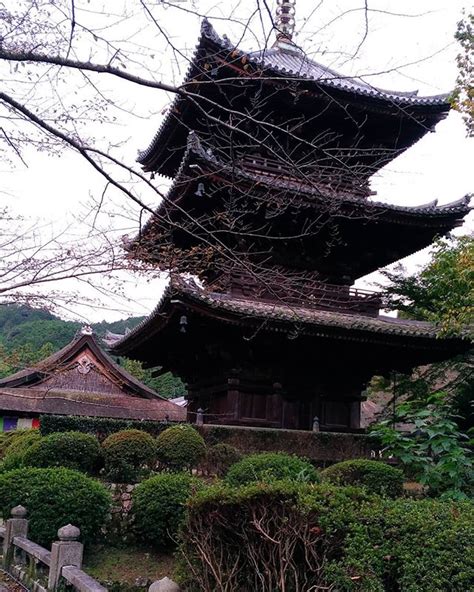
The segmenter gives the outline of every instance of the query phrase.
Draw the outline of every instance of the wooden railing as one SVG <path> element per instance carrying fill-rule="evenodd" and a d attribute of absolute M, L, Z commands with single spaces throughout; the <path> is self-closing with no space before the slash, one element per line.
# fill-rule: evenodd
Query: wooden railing
<path fill-rule="evenodd" d="M 65 583 L 80 592 L 107 592 L 107 589 L 81 569 L 83 553 L 83 545 L 78 540 L 81 531 L 76 527 L 69 524 L 58 530 L 58 541 L 53 543 L 51 552 L 39 545 L 28 539 L 28 521 L 26 517 L 26 509 L 20 505 L 11 510 L 11 518 L 7 520 L 5 526 L 0 526 L 0 538 L 2 553 L 2 566 L 5 571 L 33 592 L 54 592 Z"/>
<path fill-rule="evenodd" d="M 282 278 L 278 281 L 260 285 L 253 280 L 241 275 L 235 274 L 227 278 L 220 277 L 215 283 L 209 286 L 210 290 L 215 289 L 220 292 L 226 292 L 233 297 L 242 298 L 281 305 L 337 311 L 347 313 L 360 314 L 366 316 L 377 317 L 382 304 L 382 293 L 340 285 L 331 284 L 315 280 Z"/>
<path fill-rule="evenodd" d="M 310 187 L 317 189 L 319 186 L 327 192 L 336 194 L 350 195 L 361 198 L 366 198 L 372 193 L 367 178 L 362 178 L 362 176 L 337 173 L 332 168 L 321 166 L 296 165 L 292 166 L 288 163 L 282 163 L 275 160 L 257 155 L 246 155 L 241 158 L 238 163 L 244 170 L 248 170 L 257 174 L 272 176 L 289 183 L 293 183 Z"/>

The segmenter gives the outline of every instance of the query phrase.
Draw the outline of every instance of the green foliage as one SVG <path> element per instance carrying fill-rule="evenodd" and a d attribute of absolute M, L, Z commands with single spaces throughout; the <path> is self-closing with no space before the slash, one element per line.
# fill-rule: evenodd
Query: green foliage
<path fill-rule="evenodd" d="M 121 363 L 122 367 L 136 378 L 165 398 L 172 398 L 182 396 L 186 394 L 186 388 L 182 381 L 169 372 L 157 376 L 153 376 L 159 368 L 144 368 L 142 362 L 126 358 L 122 358 Z"/>
<path fill-rule="evenodd" d="M 156 446 L 155 441 L 151 435 L 143 431 L 134 429 L 117 432 L 107 437 L 102 444 L 104 452 L 105 468 L 106 476 L 112 481 L 129 482 L 138 480 L 144 473 L 152 468 L 156 461 Z"/>
<path fill-rule="evenodd" d="M 270 482 L 280 480 L 288 480 L 293 482 L 308 483 L 315 483 L 319 481 L 319 477 L 317 471 L 307 460 L 282 453 L 260 453 L 245 457 L 230 468 L 225 479 L 228 484 L 235 486 L 244 485 L 255 482 Z"/>
<path fill-rule="evenodd" d="M 185 505 L 191 493 L 203 487 L 202 482 L 186 473 L 164 473 L 155 476 L 139 484 L 133 492 L 133 503 L 134 529 L 138 539 L 146 542 L 156 547 L 166 547 L 174 543 L 179 529 L 184 519 Z"/>
<path fill-rule="evenodd" d="M 328 589 L 343 592 L 464 592 L 472 587 L 474 575 L 474 557 L 465 551 L 474 544 L 474 515 L 472 502 L 421 501 L 383 498 L 354 487 L 339 487 L 326 483 L 319 485 L 280 482 L 260 483 L 238 488 L 217 485 L 199 492 L 189 501 L 180 550 L 183 561 L 182 585 L 186 591 L 221 592 L 228 590 L 257 590 L 264 592 Z"/>
<path fill-rule="evenodd" d="M 20 370 L 34 365 L 40 361 L 50 356 L 54 351 L 51 343 L 47 342 L 37 350 L 29 344 L 25 344 L 11 351 L 7 350 L 4 346 L 0 344 L 0 378 L 3 378 Z"/>
<path fill-rule="evenodd" d="M 205 464 L 207 472 L 219 476 L 223 476 L 229 469 L 232 465 L 238 462 L 242 459 L 242 454 L 236 447 L 223 443 L 219 443 L 208 447 L 206 455 Z"/>
<path fill-rule="evenodd" d="M 89 434 L 85 434 L 80 432 L 72 431 L 52 434 L 43 437 L 27 450 L 23 460 L 25 465 L 44 468 L 49 467 L 64 467 L 87 473 L 95 473 L 100 467 L 101 455 L 101 451 L 98 439 Z"/>
<path fill-rule="evenodd" d="M 156 441 L 158 461 L 172 470 L 181 470 L 190 469 L 196 466 L 204 457 L 206 453 L 206 446 L 203 438 L 193 427 L 187 424 L 182 424 L 169 427 L 160 434 Z"/>
<path fill-rule="evenodd" d="M 451 415 L 451 409 L 444 392 L 437 392 L 425 398 L 408 400 L 397 406 L 394 419 L 381 421 L 373 430 L 385 446 L 385 453 L 396 457 L 402 464 L 406 472 L 428 487 L 431 495 L 441 495 L 445 497 L 461 498 L 471 495 L 474 490 L 474 472 L 473 451 L 466 445 L 468 437 L 459 432 L 458 426 Z M 393 422 L 406 424 L 411 428 L 410 432 L 402 432 L 394 428 Z"/>
<path fill-rule="evenodd" d="M 394 498 L 402 495 L 404 478 L 403 473 L 400 469 L 395 468 L 383 462 L 359 459 L 337 463 L 327 468 L 321 472 L 321 479 L 340 486 L 349 485 L 362 486 L 372 493 L 389 496 Z"/>
<path fill-rule="evenodd" d="M 9 439 L 9 444 L 5 451 L 2 467 L 2 471 L 6 471 L 23 467 L 25 464 L 25 458 L 31 448 L 35 446 L 41 439 L 41 435 L 37 429 L 30 429 L 26 430 L 16 430 L 9 433 L 13 435 Z"/>
<path fill-rule="evenodd" d="M 42 435 L 46 435 L 57 432 L 70 431 L 78 431 L 95 435 L 101 442 L 110 435 L 117 432 L 130 429 L 139 429 L 156 436 L 169 426 L 169 423 L 152 421 L 130 420 L 115 419 L 94 417 L 78 416 L 42 415 L 40 418 L 40 430 Z"/>
<path fill-rule="evenodd" d="M 463 19 L 458 24 L 455 38 L 460 47 L 460 52 L 457 57 L 458 75 L 456 82 L 456 87 L 451 97 L 452 106 L 463 115 L 468 137 L 474 136 L 474 28 L 474 14 L 463 15 Z"/>
<path fill-rule="evenodd" d="M 464 326 L 472 324 L 474 320 L 474 238 L 467 236 L 450 239 L 441 239 L 434 245 L 430 262 L 426 267 L 414 275 L 406 277 L 403 272 L 403 268 L 399 268 L 394 272 L 384 272 L 385 276 L 391 281 L 391 285 L 387 288 L 388 298 L 386 304 L 390 308 L 404 311 L 414 318 L 438 323 L 442 331 L 447 334 L 460 332 Z"/>
<path fill-rule="evenodd" d="M 111 502 L 110 495 L 102 484 L 78 472 L 63 468 L 21 468 L 0 475 L 0 506 L 3 519 L 10 517 L 11 508 L 21 504 L 27 508 L 29 520 L 29 538 L 42 546 L 49 546 L 52 541 L 57 540 L 57 529 L 69 523 L 81 528 L 81 540 L 88 543 L 97 538 L 108 514 Z"/>

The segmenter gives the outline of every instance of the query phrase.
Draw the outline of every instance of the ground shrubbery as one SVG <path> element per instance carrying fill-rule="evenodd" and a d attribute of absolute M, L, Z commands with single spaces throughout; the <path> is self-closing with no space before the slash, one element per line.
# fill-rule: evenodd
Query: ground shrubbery
<path fill-rule="evenodd" d="M 10 436 L 6 441 L 1 469 L 3 472 L 21 467 L 25 465 L 25 456 L 31 447 L 37 444 L 41 439 L 41 435 L 37 429 L 28 429 L 9 432 Z"/>
<path fill-rule="evenodd" d="M 206 451 L 206 446 L 203 438 L 192 426 L 185 424 L 182 424 L 169 427 L 158 436 L 156 441 L 157 451 L 157 456 L 160 463 L 171 470 L 188 470 L 196 466 L 205 457 Z"/>
<path fill-rule="evenodd" d="M 105 471 L 106 477 L 112 481 L 125 482 L 137 481 L 153 467 L 156 461 L 156 444 L 154 438 L 149 434 L 140 430 L 131 429 L 114 433 L 107 437 L 102 444 L 104 453 Z"/>
<path fill-rule="evenodd" d="M 294 591 L 329 589 L 341 592 L 464 592 L 472 587 L 474 579 L 474 559 L 467 551 L 474 543 L 474 515 L 472 503 L 381 498 L 361 488 L 335 486 L 327 483 L 318 485 L 279 482 L 259 483 L 239 488 L 214 486 L 197 493 L 190 501 L 185 524 L 182 530 L 181 554 L 184 562 L 181 577 L 185 591 L 221 592 L 228 590 L 258 590 L 264 592 L 286 589 Z"/>
<path fill-rule="evenodd" d="M 159 548 L 169 546 L 174 543 L 179 528 L 184 519 L 185 505 L 192 492 L 204 486 L 201 481 L 187 473 L 165 473 L 155 476 L 139 484 L 133 492 L 133 505 L 134 527 L 138 539 Z"/>
<path fill-rule="evenodd" d="M 103 485 L 79 472 L 63 468 L 23 468 L 0 474 L 0 509 L 3 519 L 9 518 L 11 509 L 20 504 L 27 508 L 29 521 L 29 536 L 34 542 L 48 547 L 52 541 L 57 540 L 57 529 L 69 523 L 81 528 L 81 539 L 87 543 L 96 539 L 110 509 L 110 495 Z"/>
<path fill-rule="evenodd" d="M 381 495 L 385 495 L 391 497 L 398 497 L 402 495 L 403 489 L 404 476 L 401 470 L 386 464 L 380 461 L 375 461 L 358 459 L 345 461 L 332 465 L 321 472 L 322 479 L 337 485 L 348 485 L 363 486 L 371 492 Z"/>
<path fill-rule="evenodd" d="M 88 473 L 94 473 L 99 469 L 102 456 L 100 446 L 98 440 L 92 435 L 74 431 L 68 432 L 55 433 L 41 438 L 30 447 L 26 452 L 24 456 L 24 465 L 43 468 L 52 467 L 64 467 Z"/>
<path fill-rule="evenodd" d="M 276 452 L 277 453 L 264 453 L 249 455 L 230 467 L 225 479 L 228 484 L 234 486 L 240 486 L 259 481 L 268 482 L 279 480 L 290 480 L 296 482 L 303 482 L 314 483 L 319 481 L 318 473 L 312 465 L 304 459 L 298 457 Z"/>
<path fill-rule="evenodd" d="M 230 467 L 241 460 L 243 455 L 236 447 L 223 443 L 219 443 L 208 447 L 204 464 L 206 472 L 221 477 L 228 471 Z"/>

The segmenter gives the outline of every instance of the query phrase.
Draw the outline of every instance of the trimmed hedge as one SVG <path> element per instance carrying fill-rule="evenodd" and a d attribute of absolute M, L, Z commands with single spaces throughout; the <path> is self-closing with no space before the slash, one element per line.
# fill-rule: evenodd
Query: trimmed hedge
<path fill-rule="evenodd" d="M 185 511 L 185 505 L 191 493 L 203 487 L 202 481 L 186 473 L 164 473 L 155 476 L 143 482 L 136 487 L 133 493 L 133 503 L 132 508 L 134 523 L 134 530 L 138 539 L 159 548 L 168 547 L 175 544 L 177 533 L 184 519 Z"/>
<path fill-rule="evenodd" d="M 337 485 L 349 485 L 362 486 L 374 493 L 391 497 L 398 497 L 402 495 L 403 491 L 404 476 L 402 471 L 381 461 L 361 460 L 350 460 L 335 464 L 325 469 L 321 473 L 321 477 L 323 481 L 327 481 Z"/>
<path fill-rule="evenodd" d="M 101 441 L 110 435 L 119 431 L 131 429 L 138 429 L 146 432 L 155 437 L 170 425 L 169 422 L 141 421 L 142 420 L 127 420 L 95 417 L 77 416 L 43 415 L 40 418 L 40 430 L 42 435 L 47 435 L 58 432 L 77 431 L 94 435 Z"/>
<path fill-rule="evenodd" d="M 293 482 L 308 483 L 315 483 L 319 481 L 319 477 L 317 471 L 307 460 L 282 453 L 262 453 L 247 456 L 232 466 L 230 468 L 225 478 L 226 482 L 231 485 L 236 486 L 246 485 L 250 483 L 259 482 L 271 482 L 281 480 L 288 480 Z"/>
<path fill-rule="evenodd" d="M 205 457 L 206 451 L 206 445 L 201 435 L 190 425 L 183 424 L 169 427 L 160 434 L 156 441 L 157 453 L 158 461 L 171 470 L 183 470 L 190 469 L 198 465 L 201 460 Z"/>
<path fill-rule="evenodd" d="M 113 481 L 126 482 L 139 480 L 142 475 L 153 468 L 156 461 L 156 444 L 154 438 L 149 434 L 143 431 L 134 429 L 125 430 L 112 434 L 105 439 L 102 445 L 104 453 L 105 471 L 107 478 Z"/>
<path fill-rule="evenodd" d="M 4 519 L 9 518 L 11 509 L 20 504 L 27 508 L 29 521 L 29 538 L 42 546 L 49 546 L 51 542 L 57 540 L 57 529 L 69 523 L 80 528 L 82 541 L 89 543 L 97 538 L 110 510 L 111 498 L 109 493 L 101 483 L 76 471 L 63 468 L 21 468 L 0 475 L 0 511 Z"/>
<path fill-rule="evenodd" d="M 92 473 L 97 472 L 100 467 L 102 456 L 100 446 L 97 438 L 92 435 L 79 432 L 70 432 L 56 433 L 43 437 L 27 450 L 24 456 L 24 465 L 43 468 L 52 467 L 63 467 L 72 469 L 87 473 Z"/>
<path fill-rule="evenodd" d="M 474 581 L 474 555 L 466 551 L 474 546 L 474 507 L 472 502 L 444 502 L 437 500 L 414 500 L 381 498 L 361 488 L 335 486 L 327 483 L 316 485 L 277 482 L 270 484 L 261 483 L 239 488 L 214 486 L 197 493 L 188 503 L 188 510 L 181 536 L 181 583 L 185 591 L 221 592 L 225 590 L 254 590 L 258 591 L 327 589 L 342 592 L 464 592 L 471 589 Z"/>
<path fill-rule="evenodd" d="M 23 467 L 25 464 L 25 457 L 31 448 L 35 446 L 41 439 L 41 435 L 37 429 L 28 429 L 9 432 L 13 436 L 8 439 L 8 445 L 5 449 L 3 461 L 1 465 L 1 469 L 3 472 L 14 469 Z"/>

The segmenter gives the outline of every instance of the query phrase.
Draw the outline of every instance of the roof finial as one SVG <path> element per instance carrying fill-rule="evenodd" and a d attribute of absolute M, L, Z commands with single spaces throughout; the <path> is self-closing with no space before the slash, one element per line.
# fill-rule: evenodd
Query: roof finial
<path fill-rule="evenodd" d="M 275 26 L 277 30 L 277 41 L 281 40 L 292 41 L 295 27 L 295 8 L 296 0 L 277 0 L 278 8 L 277 6 Z"/>

